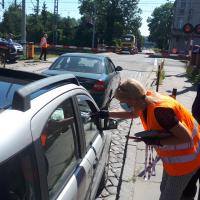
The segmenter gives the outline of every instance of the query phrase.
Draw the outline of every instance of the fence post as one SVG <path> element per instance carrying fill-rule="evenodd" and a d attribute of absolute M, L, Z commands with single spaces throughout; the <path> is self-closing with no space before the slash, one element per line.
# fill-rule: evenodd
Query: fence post
<path fill-rule="evenodd" d="M 161 71 L 161 67 L 159 64 L 158 66 L 157 78 L 156 85 L 156 92 L 160 91 L 159 90 L 160 79 Z"/>
<path fill-rule="evenodd" d="M 176 99 L 177 93 L 177 89 L 175 88 L 173 88 L 172 92 L 172 96 L 175 100 Z"/>

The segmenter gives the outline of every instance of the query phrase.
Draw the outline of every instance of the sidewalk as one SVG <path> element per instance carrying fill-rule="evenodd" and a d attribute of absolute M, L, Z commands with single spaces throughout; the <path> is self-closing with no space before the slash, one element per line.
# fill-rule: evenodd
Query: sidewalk
<path fill-rule="evenodd" d="M 133 181 L 135 182 L 134 184 L 132 200 L 158 200 L 160 195 L 160 191 L 159 189 L 160 183 L 162 176 L 162 170 L 163 170 L 161 161 L 159 161 L 156 167 L 156 176 L 150 178 L 150 180 L 146 181 L 143 178 L 142 173 L 144 169 L 145 147 L 144 143 L 133 144 L 133 142 L 129 141 L 129 147 L 136 145 L 135 163 L 131 165 L 134 169 L 133 173 L 134 177 Z M 181 102 L 184 105 L 190 110 L 194 99 L 196 95 L 195 89 L 190 82 L 188 82 L 185 76 L 185 64 L 179 61 L 170 59 L 166 59 L 164 68 L 165 72 L 165 78 L 162 84 L 159 88 L 159 92 L 171 95 L 173 88 L 177 88 L 177 100 Z M 132 126 L 131 135 L 133 135 L 137 132 L 142 131 L 142 126 L 139 119 L 134 122 L 135 126 Z M 127 156 L 128 158 L 131 153 L 133 157 L 133 153 L 129 151 L 132 148 L 128 148 Z M 154 77 L 152 75 L 151 82 L 155 77 L 156 73 L 153 73 Z M 156 87 L 154 84 L 152 90 L 156 91 Z M 126 164 L 129 163 L 130 164 L 128 160 L 126 160 Z M 125 195 L 122 192 L 121 197 Z M 160 63 L 160 60 L 157 61 Z M 124 198 L 119 198 L 122 199 Z"/>
<path fill-rule="evenodd" d="M 6 68 L 20 70 L 25 71 L 29 71 L 33 72 L 38 73 L 42 71 L 51 65 L 53 62 L 57 57 L 53 57 L 55 58 L 48 58 L 47 61 L 31 60 L 19 60 L 15 63 L 10 64 L 6 64 Z"/>

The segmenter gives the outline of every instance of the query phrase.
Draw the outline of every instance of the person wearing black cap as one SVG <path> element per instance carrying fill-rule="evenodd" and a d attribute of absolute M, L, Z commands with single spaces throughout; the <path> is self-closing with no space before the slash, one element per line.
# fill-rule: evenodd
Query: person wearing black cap
<path fill-rule="evenodd" d="M 193 200 L 195 197 L 197 190 L 197 183 L 199 179 L 199 185 L 200 183 L 200 169 L 199 169 L 192 178 L 185 189 L 183 193 L 183 197 L 187 198 L 185 199 L 189 199 Z M 197 93 L 194 101 L 192 107 L 192 114 L 199 124 L 200 124 L 200 82 L 197 86 Z M 198 200 L 200 200 L 200 187 L 199 189 Z"/>

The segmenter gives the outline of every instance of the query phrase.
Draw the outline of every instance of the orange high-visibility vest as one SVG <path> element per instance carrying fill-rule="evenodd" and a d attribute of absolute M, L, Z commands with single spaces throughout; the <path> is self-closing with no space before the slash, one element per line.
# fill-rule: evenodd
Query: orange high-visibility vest
<path fill-rule="evenodd" d="M 159 102 L 148 105 L 147 110 L 147 123 L 141 112 L 139 115 L 145 130 L 156 130 L 161 132 L 167 132 L 159 124 L 156 119 L 154 114 L 154 110 L 158 107 L 169 108 L 173 109 L 174 112 L 179 121 L 187 128 L 193 139 L 193 141 L 182 144 L 177 145 L 173 145 L 155 146 L 155 149 L 163 162 L 163 166 L 166 172 L 171 176 L 181 176 L 192 172 L 200 167 L 200 126 L 189 111 L 182 105 L 174 99 L 168 96 L 163 95 L 163 99 Z M 152 93 L 148 91 L 147 95 L 152 95 Z"/>
<path fill-rule="evenodd" d="M 44 37 L 41 38 L 40 46 L 43 48 L 47 48 L 48 46 L 47 39 Z"/>

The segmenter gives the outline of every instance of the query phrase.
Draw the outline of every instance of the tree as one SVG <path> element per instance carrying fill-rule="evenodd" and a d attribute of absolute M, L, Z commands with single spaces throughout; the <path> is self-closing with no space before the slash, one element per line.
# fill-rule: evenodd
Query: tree
<path fill-rule="evenodd" d="M 0 29 L 5 38 L 8 33 L 12 33 L 15 37 L 16 38 L 20 36 L 21 30 L 20 26 L 21 22 L 21 6 L 19 5 L 15 6 L 15 4 L 11 4 L 7 10 L 5 11 L 3 15 L 3 19 L 1 23 L 0 24 Z"/>
<path fill-rule="evenodd" d="M 42 26 L 43 24 L 43 30 L 46 31 L 47 19 L 48 19 L 47 16 L 47 7 L 45 2 L 44 2 L 42 7 L 41 16 Z"/>
<path fill-rule="evenodd" d="M 138 0 L 79 0 L 80 4 L 80 12 L 88 22 L 94 24 L 94 20 L 95 20 L 97 36 L 98 36 L 100 40 L 104 40 L 108 45 L 112 45 L 114 40 L 120 37 L 125 33 L 136 33 L 141 25 L 141 19 L 139 15 L 141 11 L 138 7 Z M 89 33 L 87 29 L 88 34 L 90 34 L 93 32 Z"/>
<path fill-rule="evenodd" d="M 147 20 L 148 25 L 150 33 L 149 40 L 156 43 L 158 48 L 163 49 L 168 49 L 169 43 L 168 45 L 169 38 L 170 40 L 171 29 L 173 17 L 173 6 L 174 4 L 170 2 L 164 4 L 157 8 L 155 8 L 151 16 Z"/>

